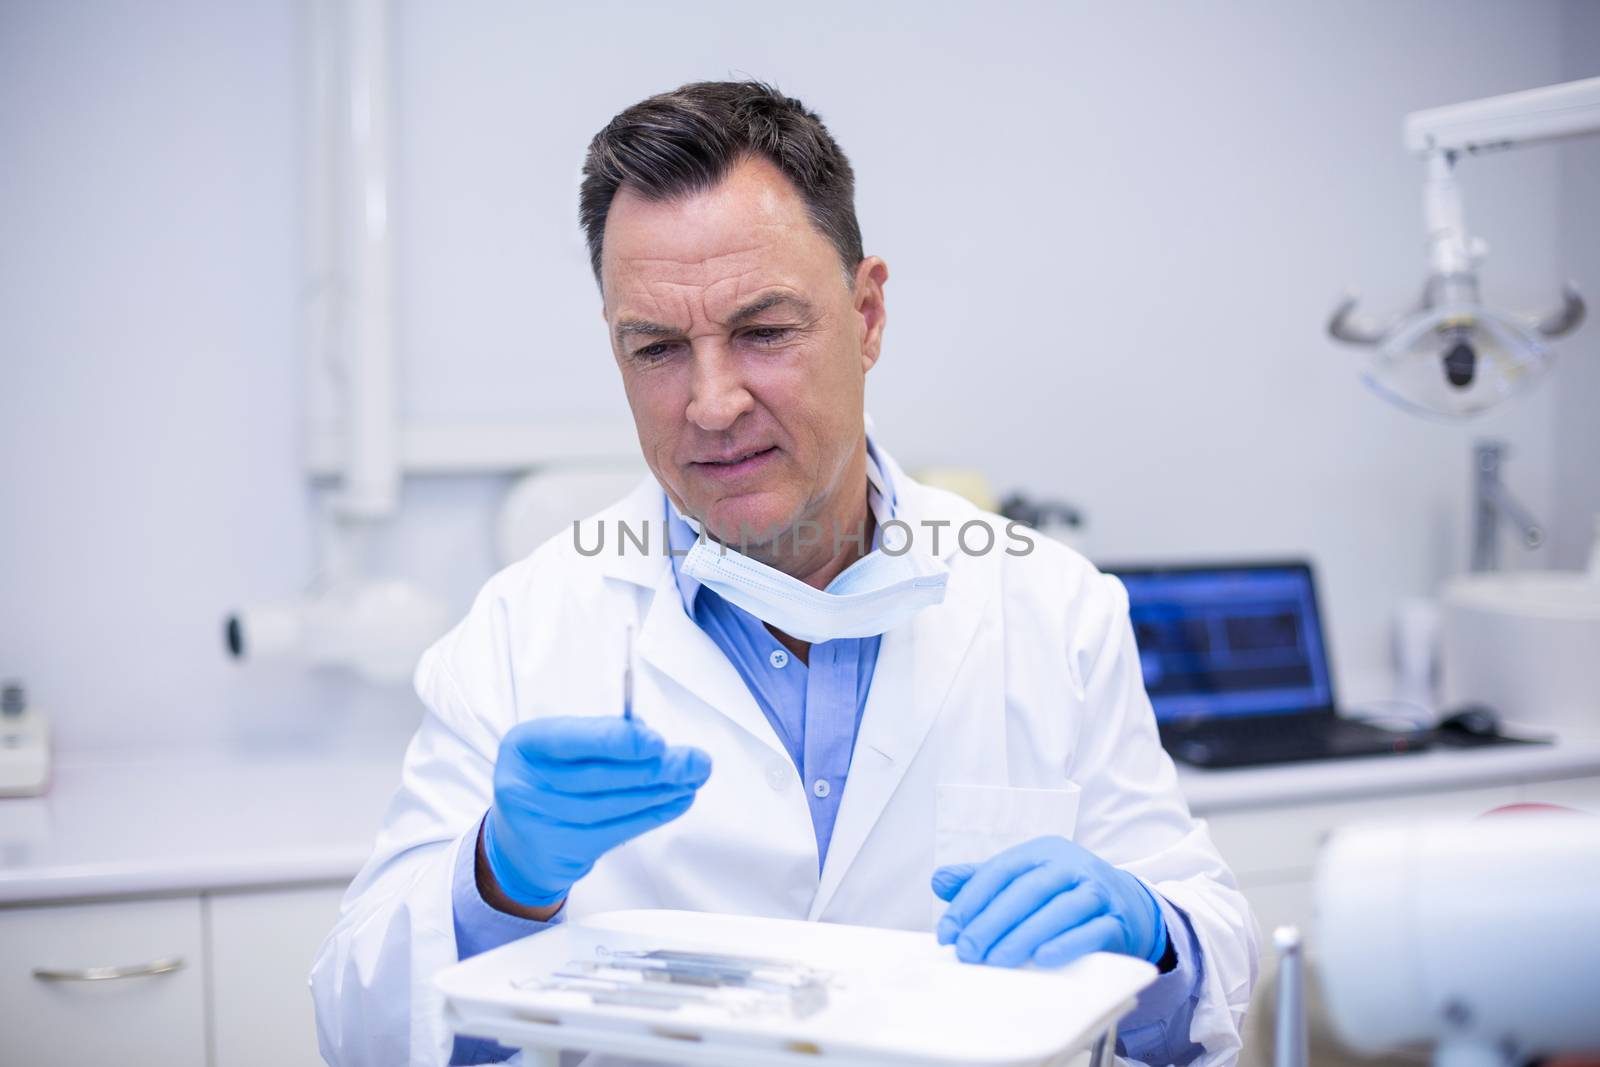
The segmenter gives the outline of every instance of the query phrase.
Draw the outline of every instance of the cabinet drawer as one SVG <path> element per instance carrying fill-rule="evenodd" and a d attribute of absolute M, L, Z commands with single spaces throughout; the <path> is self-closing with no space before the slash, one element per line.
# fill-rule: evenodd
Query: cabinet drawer
<path fill-rule="evenodd" d="M 1253 809 L 1219 813 L 1207 819 L 1213 842 L 1245 886 L 1265 880 L 1282 881 L 1288 876 L 1307 876 L 1313 867 L 1318 850 L 1337 827 L 1353 822 L 1389 819 L 1412 820 L 1434 818 L 1473 817 L 1518 799 L 1518 787 L 1510 785 L 1500 788 L 1392 796 L 1375 799 Z"/>
<path fill-rule="evenodd" d="M 0 1025 L 7 1063 L 159 1063 L 166 1067 L 202 1067 L 206 1062 L 201 911 L 197 897 L 98 904 L 0 908 Z M 113 969 L 128 973 L 127 977 L 92 979 Z"/>
<path fill-rule="evenodd" d="M 322 1062 L 318 1050 L 309 975 L 316 950 L 337 919 L 343 884 L 296 889 L 215 894 L 205 898 L 211 945 L 213 1029 L 217 1067 L 318 1067 Z"/>

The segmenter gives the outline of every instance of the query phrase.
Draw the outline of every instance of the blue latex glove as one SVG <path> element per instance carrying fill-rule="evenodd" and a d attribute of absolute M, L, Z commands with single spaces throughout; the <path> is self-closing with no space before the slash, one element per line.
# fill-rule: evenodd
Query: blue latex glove
<path fill-rule="evenodd" d="M 959 960 L 1014 968 L 1030 962 L 1043 967 L 1057 967 L 1097 950 L 1119 953 L 1157 962 L 1166 951 L 1167 933 L 1158 902 L 1142 881 L 1065 838 L 1047 835 L 1003 851 L 982 864 L 959 864 L 938 868 L 931 879 L 935 894 L 951 904 L 936 928 L 939 944 L 955 944 Z"/>
<path fill-rule="evenodd" d="M 556 904 L 606 851 L 686 813 L 711 770 L 710 756 L 696 747 L 668 747 L 658 734 L 636 719 L 609 717 L 545 717 L 517 724 L 502 738 L 494 773 L 494 802 L 484 826 L 484 854 L 494 878 L 509 898 L 529 908 Z"/>

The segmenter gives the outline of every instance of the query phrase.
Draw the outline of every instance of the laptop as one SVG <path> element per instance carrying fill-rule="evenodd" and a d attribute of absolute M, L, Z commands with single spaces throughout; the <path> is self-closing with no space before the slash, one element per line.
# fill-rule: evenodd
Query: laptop
<path fill-rule="evenodd" d="M 1312 569 L 1306 561 L 1158 567 L 1107 567 L 1127 588 L 1145 686 L 1154 707 L 1162 742 L 1173 758 L 1201 767 L 1233 767 L 1303 760 L 1409 753 L 1427 747 L 1428 734 L 1396 732 L 1338 716 L 1325 631 L 1319 612 Z"/>

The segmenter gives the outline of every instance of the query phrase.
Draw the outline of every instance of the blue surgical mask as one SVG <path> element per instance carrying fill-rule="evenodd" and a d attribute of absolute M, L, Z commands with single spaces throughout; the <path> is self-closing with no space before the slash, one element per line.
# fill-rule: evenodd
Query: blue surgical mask
<path fill-rule="evenodd" d="M 868 464 L 869 502 L 878 524 L 880 545 L 835 577 L 823 591 L 705 537 L 694 519 L 682 517 L 700 535 L 679 566 L 682 571 L 733 604 L 784 633 L 808 643 L 879 635 L 910 620 L 917 612 L 944 600 L 949 571 L 942 563 L 910 547 L 896 556 L 882 550 L 886 539 L 891 550 L 898 550 L 906 539 L 902 523 L 884 530 L 891 517 L 881 472 L 869 452 Z"/>

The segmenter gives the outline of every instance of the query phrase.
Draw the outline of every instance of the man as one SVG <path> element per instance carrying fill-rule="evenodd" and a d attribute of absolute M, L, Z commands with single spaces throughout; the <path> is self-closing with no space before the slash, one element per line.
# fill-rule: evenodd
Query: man
<path fill-rule="evenodd" d="M 909 479 L 865 427 L 864 383 L 882 348 L 888 266 L 861 250 L 850 164 L 815 114 L 763 84 L 705 82 L 649 99 L 619 114 L 590 144 L 580 205 L 609 335 L 652 481 L 489 581 L 467 618 L 421 659 L 416 684 L 427 710 L 373 857 L 352 886 L 312 973 L 323 1053 L 333 1064 L 488 1063 L 512 1051 L 449 1034 L 431 979 L 441 967 L 561 921 L 619 907 L 692 909 L 928 930 L 970 964 L 1059 966 L 1094 950 L 1126 953 L 1155 963 L 1161 974 L 1122 1025 L 1122 1052 L 1149 1063 L 1231 1062 L 1254 976 L 1255 926 L 1228 870 L 1180 797 L 1145 694 L 1122 587 L 1072 552 Z M 634 718 L 621 715 L 631 654 Z"/>

